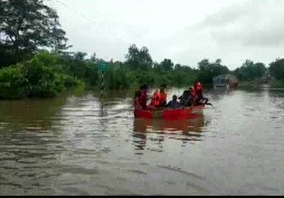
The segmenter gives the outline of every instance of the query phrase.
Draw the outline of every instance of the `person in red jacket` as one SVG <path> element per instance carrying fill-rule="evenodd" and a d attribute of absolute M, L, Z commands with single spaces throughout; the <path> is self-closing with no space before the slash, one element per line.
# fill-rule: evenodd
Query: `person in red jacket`
<path fill-rule="evenodd" d="M 142 107 L 140 103 L 141 92 L 140 91 L 136 91 L 135 93 L 134 102 L 134 108 L 135 110 L 140 109 L 142 109 Z"/>
<path fill-rule="evenodd" d="M 140 92 L 141 94 L 139 98 L 140 104 L 142 108 L 143 109 L 147 109 L 147 99 L 148 101 L 147 94 L 148 86 L 145 84 L 140 87 Z"/>
<path fill-rule="evenodd" d="M 197 81 L 194 84 L 192 94 L 193 92 L 194 105 L 204 105 L 208 102 L 208 98 L 205 98 L 203 94 L 204 89 L 201 83 Z"/>

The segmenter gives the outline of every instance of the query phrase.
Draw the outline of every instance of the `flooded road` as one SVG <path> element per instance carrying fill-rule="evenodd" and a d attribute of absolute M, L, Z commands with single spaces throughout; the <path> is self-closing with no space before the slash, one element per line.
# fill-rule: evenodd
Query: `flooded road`
<path fill-rule="evenodd" d="M 284 91 L 264 89 L 256 91 L 222 91 L 210 90 L 206 93 L 214 107 L 209 106 L 204 109 L 204 114 L 193 120 L 169 122 L 161 120 L 153 120 L 133 119 L 132 93 L 113 94 L 102 103 L 94 93 L 87 93 L 80 96 L 69 95 L 54 99 L 42 100 L 0 101 L 0 195 L 136 195 L 269 195 L 284 195 L 284 185 Z M 175 89 L 169 91 L 169 96 L 182 93 L 183 89 Z"/>

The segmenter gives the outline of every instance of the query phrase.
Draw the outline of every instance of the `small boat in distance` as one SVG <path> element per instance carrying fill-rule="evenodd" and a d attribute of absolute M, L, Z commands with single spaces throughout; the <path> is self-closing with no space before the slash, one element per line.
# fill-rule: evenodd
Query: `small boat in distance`
<path fill-rule="evenodd" d="M 213 80 L 212 78 L 214 88 L 225 88 L 227 89 L 234 88 L 238 87 L 239 81 L 236 76 L 228 74 L 226 75 L 221 75 L 213 77 Z"/>

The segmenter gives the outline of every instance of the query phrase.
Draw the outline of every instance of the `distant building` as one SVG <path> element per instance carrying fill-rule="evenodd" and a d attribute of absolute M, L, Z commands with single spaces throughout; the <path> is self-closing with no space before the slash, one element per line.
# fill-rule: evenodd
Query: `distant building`
<path fill-rule="evenodd" d="M 226 89 L 234 88 L 238 87 L 239 81 L 236 76 L 228 74 L 226 75 L 221 75 L 213 77 L 212 81 L 213 81 L 214 88 L 228 88 Z"/>
<path fill-rule="evenodd" d="M 270 74 L 269 75 L 269 71 L 266 71 L 264 75 L 263 75 L 259 81 L 259 84 L 266 84 L 270 82 L 272 78 Z"/>

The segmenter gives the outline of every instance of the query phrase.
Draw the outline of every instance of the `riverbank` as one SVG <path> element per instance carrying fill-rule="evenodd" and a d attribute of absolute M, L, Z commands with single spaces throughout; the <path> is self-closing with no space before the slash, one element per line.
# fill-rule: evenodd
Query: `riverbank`
<path fill-rule="evenodd" d="M 256 87 L 256 82 L 254 81 L 240 81 L 238 87 L 238 88 L 243 89 L 248 88 L 252 88 Z"/>
<path fill-rule="evenodd" d="M 271 88 L 284 88 L 284 79 L 281 81 L 273 79 L 272 81 L 271 79 L 271 82 L 269 84 Z"/>
<path fill-rule="evenodd" d="M 238 86 L 238 88 L 242 89 L 251 88 L 257 88 L 259 86 L 256 81 L 241 81 Z M 284 81 L 276 80 L 274 79 L 270 81 L 267 85 L 271 86 L 269 87 L 272 88 L 284 88 Z"/>

